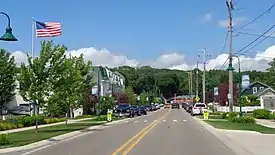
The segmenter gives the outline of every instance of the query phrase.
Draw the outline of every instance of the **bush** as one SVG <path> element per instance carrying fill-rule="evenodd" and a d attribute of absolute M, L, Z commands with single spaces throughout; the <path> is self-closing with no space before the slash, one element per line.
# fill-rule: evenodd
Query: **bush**
<path fill-rule="evenodd" d="M 4 122 L 0 122 L 0 131 L 9 130 L 18 128 L 17 127 L 14 123 L 8 122 L 2 121 Z"/>
<path fill-rule="evenodd" d="M 270 119 L 271 115 L 269 111 L 265 109 L 257 109 L 252 112 L 253 113 L 253 117 L 259 119 Z"/>
<path fill-rule="evenodd" d="M 94 120 L 99 121 L 107 121 L 107 116 L 106 115 L 102 115 L 102 116 L 95 117 L 97 118 Z"/>
<path fill-rule="evenodd" d="M 254 118 L 253 117 L 245 116 L 243 117 L 233 117 L 229 118 L 229 121 L 233 123 L 250 123 L 254 124 L 256 122 Z"/>
<path fill-rule="evenodd" d="M 46 124 L 57 123 L 57 122 L 61 122 L 66 120 L 66 118 L 47 118 L 44 120 Z"/>
<path fill-rule="evenodd" d="M 271 119 L 275 120 L 275 114 L 273 113 L 274 114 L 270 114 L 270 119 Z"/>
<path fill-rule="evenodd" d="M 222 115 L 222 112 L 212 112 L 214 113 L 210 113 L 210 115 Z"/>
<path fill-rule="evenodd" d="M 221 118 L 224 119 L 228 118 L 227 117 L 228 112 L 225 112 L 221 114 Z"/>
<path fill-rule="evenodd" d="M 227 114 L 228 118 L 238 117 L 237 116 L 239 115 L 235 112 L 230 112 Z"/>
<path fill-rule="evenodd" d="M 12 144 L 12 141 L 8 134 L 0 134 L 0 146 Z"/>
<path fill-rule="evenodd" d="M 76 116 L 75 119 L 89 118 L 91 118 L 95 116 L 93 115 L 78 115 L 80 116 Z"/>

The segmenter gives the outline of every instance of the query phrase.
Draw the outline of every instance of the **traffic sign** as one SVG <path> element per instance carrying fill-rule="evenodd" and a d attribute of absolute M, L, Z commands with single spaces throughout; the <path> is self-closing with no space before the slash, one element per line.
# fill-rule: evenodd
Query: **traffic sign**
<path fill-rule="evenodd" d="M 203 115 L 205 120 L 208 120 L 209 116 L 209 114 L 207 110 L 205 110 L 204 112 L 203 110 Z"/>
<path fill-rule="evenodd" d="M 201 98 L 197 97 L 195 99 L 197 102 L 201 100 L 199 99 Z"/>
<path fill-rule="evenodd" d="M 112 115 L 113 111 L 109 109 L 108 108 L 107 115 L 107 120 L 108 122 L 112 121 Z"/>

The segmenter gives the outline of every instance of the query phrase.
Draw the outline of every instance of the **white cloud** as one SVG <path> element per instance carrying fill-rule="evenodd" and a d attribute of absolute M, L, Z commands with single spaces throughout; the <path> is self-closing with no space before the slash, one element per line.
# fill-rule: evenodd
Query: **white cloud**
<path fill-rule="evenodd" d="M 213 14 L 210 12 L 206 14 L 203 16 L 202 22 L 208 22 L 212 20 L 213 18 Z"/>
<path fill-rule="evenodd" d="M 21 51 L 16 51 L 12 53 L 11 56 L 14 56 L 16 65 L 18 66 L 22 64 L 20 63 L 27 63 L 28 62 L 27 55 Z"/>
<path fill-rule="evenodd" d="M 244 17 L 235 17 L 237 18 L 233 18 L 232 26 L 235 27 L 233 26 L 239 25 L 245 21 L 247 19 Z M 229 25 L 229 19 L 223 19 L 225 20 L 220 20 L 218 21 L 218 25 L 222 27 L 228 27 Z"/>
<path fill-rule="evenodd" d="M 76 50 L 68 51 L 68 54 L 70 51 L 72 56 L 77 56 L 83 53 L 85 61 L 91 60 L 93 63 L 93 65 L 101 65 L 111 67 L 115 67 L 125 65 L 136 67 L 140 66 L 149 65 L 155 68 L 167 68 L 172 69 L 187 70 L 196 68 L 196 58 L 192 64 L 188 64 L 184 54 L 175 52 L 162 54 L 153 60 L 143 61 L 139 61 L 135 59 L 131 59 L 124 55 L 117 55 L 111 52 L 106 49 L 98 49 L 91 47 L 89 48 L 83 48 Z M 241 64 L 241 70 L 253 70 L 264 71 L 268 67 L 267 63 L 271 61 L 275 56 L 275 44 L 267 49 L 263 52 L 259 52 L 253 57 L 240 56 Z M 214 69 L 220 69 L 221 67 L 228 58 L 228 54 L 220 54 L 215 58 L 208 60 L 206 68 L 207 70 Z M 11 54 L 15 57 L 16 64 L 18 65 L 23 62 L 23 63 L 27 63 L 27 58 L 25 53 L 18 51 Z M 237 59 L 233 59 L 233 65 L 235 69 L 238 69 L 238 63 Z M 199 63 L 199 69 L 203 70 L 203 65 Z M 229 63 L 226 63 L 222 69 L 226 69 Z"/>

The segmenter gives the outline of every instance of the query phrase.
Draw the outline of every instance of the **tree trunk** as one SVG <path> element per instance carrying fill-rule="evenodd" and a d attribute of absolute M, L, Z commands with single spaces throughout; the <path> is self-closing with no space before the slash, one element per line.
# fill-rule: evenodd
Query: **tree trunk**
<path fill-rule="evenodd" d="M 70 107 L 70 117 L 72 120 L 73 116 L 73 108 Z"/>
<path fill-rule="evenodd" d="M 36 127 L 35 130 L 37 134 L 38 132 L 38 108 L 39 108 L 35 103 L 34 107 L 35 111 L 35 115 L 36 119 L 35 117 L 35 123 Z"/>

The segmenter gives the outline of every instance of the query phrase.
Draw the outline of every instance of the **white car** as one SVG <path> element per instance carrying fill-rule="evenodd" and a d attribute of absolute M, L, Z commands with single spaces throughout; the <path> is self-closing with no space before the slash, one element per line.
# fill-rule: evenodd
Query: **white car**
<path fill-rule="evenodd" d="M 206 104 L 202 103 L 195 103 L 192 108 L 191 113 L 192 116 L 197 115 L 202 115 L 204 111 L 208 110 L 207 109 L 207 108 Z"/>

